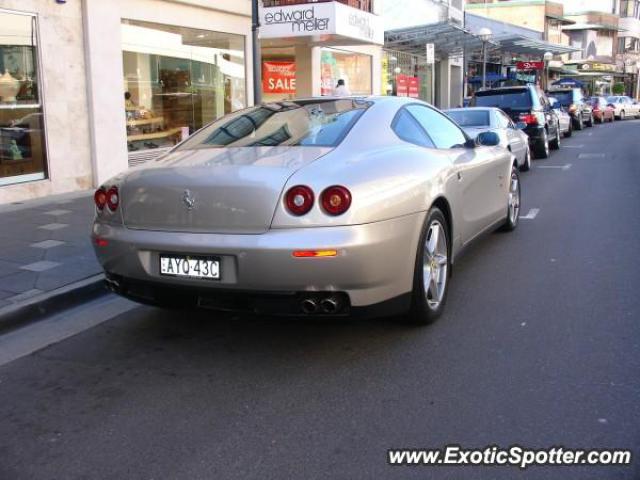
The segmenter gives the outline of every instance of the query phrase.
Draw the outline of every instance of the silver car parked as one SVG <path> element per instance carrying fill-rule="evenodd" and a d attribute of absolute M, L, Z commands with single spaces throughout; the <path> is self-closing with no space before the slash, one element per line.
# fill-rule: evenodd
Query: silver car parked
<path fill-rule="evenodd" d="M 416 322 L 428 323 L 441 315 L 446 301 L 451 268 L 462 248 L 482 233 L 500 227 L 510 230 L 517 226 L 520 203 L 520 185 L 514 155 L 498 145 L 499 136 L 489 131 L 472 140 L 447 116 L 422 101 L 394 97 L 320 98 L 266 104 L 232 113 L 203 128 L 159 160 L 124 173 L 104 183 L 95 193 L 96 214 L 91 237 L 111 289 L 136 301 L 163 306 L 195 306 L 214 309 L 290 315 L 405 314 Z"/>
<path fill-rule="evenodd" d="M 501 109 L 494 107 L 470 107 L 444 110 L 456 123 L 458 123 L 471 138 L 476 138 L 478 134 L 489 130 L 495 132 L 500 137 L 500 145 L 510 151 L 516 158 L 518 166 L 521 171 L 528 171 L 531 167 L 531 156 L 528 137 Z"/>

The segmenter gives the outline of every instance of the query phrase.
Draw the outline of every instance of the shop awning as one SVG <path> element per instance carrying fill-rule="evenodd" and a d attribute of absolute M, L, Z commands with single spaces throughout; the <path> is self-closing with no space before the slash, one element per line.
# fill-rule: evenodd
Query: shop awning
<path fill-rule="evenodd" d="M 509 36 L 497 37 L 493 39 L 500 50 L 512 53 L 521 54 L 544 55 L 545 52 L 550 52 L 555 55 L 559 55 L 574 52 L 582 49 L 564 45 L 556 44 L 537 39 L 532 38 L 519 35 L 507 35 Z"/>
<path fill-rule="evenodd" d="M 552 83 L 553 86 L 565 86 L 577 88 L 583 88 L 584 84 L 580 81 L 572 78 L 563 78 L 559 80 Z"/>
<path fill-rule="evenodd" d="M 385 36 L 385 47 L 423 57 L 426 57 L 425 45 L 433 42 L 436 57 L 461 55 L 466 51 L 474 51 L 482 49 L 482 40 L 468 30 L 449 22 L 437 23 L 386 31 Z M 489 44 L 495 47 L 499 46 L 490 40 Z"/>

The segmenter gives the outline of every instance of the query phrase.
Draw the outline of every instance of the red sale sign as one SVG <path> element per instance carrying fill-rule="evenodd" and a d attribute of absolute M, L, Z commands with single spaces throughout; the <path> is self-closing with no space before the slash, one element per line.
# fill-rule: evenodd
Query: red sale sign
<path fill-rule="evenodd" d="M 396 95 L 415 98 L 419 98 L 420 85 L 420 81 L 418 77 L 415 77 L 401 74 L 396 76 Z"/>
<path fill-rule="evenodd" d="M 543 70 L 544 68 L 544 62 L 540 61 L 536 61 L 528 62 L 520 61 L 516 63 L 516 67 L 518 71 Z"/>
<path fill-rule="evenodd" d="M 263 92 L 269 94 L 286 94 L 295 95 L 296 91 L 296 67 L 295 62 L 277 61 L 264 61 L 262 71 L 262 80 Z"/>
<path fill-rule="evenodd" d="M 408 77 L 408 87 L 407 85 L 408 93 L 408 97 L 415 98 L 419 98 L 420 86 L 420 81 L 418 77 Z"/>

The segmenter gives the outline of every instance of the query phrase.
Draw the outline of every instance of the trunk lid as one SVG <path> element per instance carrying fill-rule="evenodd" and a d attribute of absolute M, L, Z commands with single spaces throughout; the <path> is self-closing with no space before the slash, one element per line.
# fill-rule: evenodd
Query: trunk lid
<path fill-rule="evenodd" d="M 329 152 L 331 147 L 263 147 L 207 148 L 174 152 L 153 163 L 129 172 L 120 188 L 122 210 L 124 223 L 128 228 L 137 229 L 180 232 L 258 234 L 268 231 L 282 191 L 289 177 L 298 170 Z"/>

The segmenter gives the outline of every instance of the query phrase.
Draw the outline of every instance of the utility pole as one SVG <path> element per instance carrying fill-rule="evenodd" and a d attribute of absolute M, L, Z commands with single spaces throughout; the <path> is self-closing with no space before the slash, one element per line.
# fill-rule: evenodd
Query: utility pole
<path fill-rule="evenodd" d="M 261 57 L 260 44 L 258 36 L 259 26 L 260 28 L 259 17 L 259 6 L 258 4 L 259 0 L 252 0 L 252 46 L 253 68 L 253 89 L 254 105 L 259 105 L 262 101 L 261 66 Z"/>

